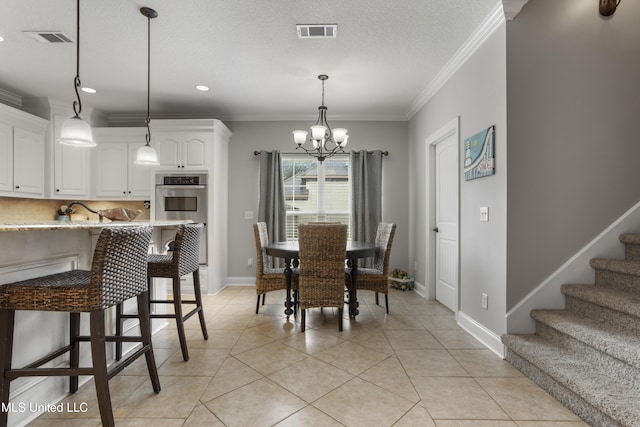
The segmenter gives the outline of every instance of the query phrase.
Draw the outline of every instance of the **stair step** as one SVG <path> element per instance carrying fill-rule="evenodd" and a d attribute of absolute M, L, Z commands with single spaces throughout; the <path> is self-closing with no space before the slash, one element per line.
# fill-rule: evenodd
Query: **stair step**
<path fill-rule="evenodd" d="M 630 331 L 636 331 L 640 330 L 640 294 L 618 289 L 591 285 L 578 285 L 566 284 L 561 286 L 561 291 L 566 297 L 566 301 L 565 305 L 567 310 L 581 315 L 585 317 L 598 320 L 624 329 Z"/>
<path fill-rule="evenodd" d="M 632 260 L 640 260 L 640 234 L 636 234 L 626 233 L 619 236 L 619 241 L 625 245 L 625 259 Z"/>
<path fill-rule="evenodd" d="M 610 287 L 612 288 L 623 289 L 634 292 L 640 292 L 640 261 L 636 260 L 628 260 L 595 258 L 590 261 L 590 265 L 595 271 L 595 282 L 596 286 Z"/>
<path fill-rule="evenodd" d="M 640 407 L 637 403 L 640 399 L 640 389 L 619 380 L 613 375 L 572 352 L 561 349 L 547 340 L 537 335 L 502 335 L 502 341 L 507 347 L 507 360 L 519 369 L 558 400 L 591 425 L 606 426 L 640 426 Z"/>
<path fill-rule="evenodd" d="M 614 326 L 588 318 L 566 310 L 533 310 L 530 315 L 537 323 L 537 334 L 555 343 L 560 347 L 581 354 L 592 363 L 602 367 L 606 366 L 632 384 L 640 384 L 640 337 L 636 331 L 626 331 Z M 551 328 L 551 332 L 547 331 L 544 327 Z"/>

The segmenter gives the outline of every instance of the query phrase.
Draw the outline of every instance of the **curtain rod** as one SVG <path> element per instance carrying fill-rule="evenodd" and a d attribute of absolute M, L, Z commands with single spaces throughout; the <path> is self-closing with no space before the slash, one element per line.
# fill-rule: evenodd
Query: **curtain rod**
<path fill-rule="evenodd" d="M 280 154 L 289 155 L 304 155 L 308 153 L 303 152 L 284 152 Z M 252 153 L 256 156 L 257 156 L 263 151 L 261 150 L 256 150 Z M 389 151 L 382 151 L 382 153 L 384 156 L 388 156 L 389 155 Z M 348 154 L 351 152 L 341 152 L 337 154 Z"/>

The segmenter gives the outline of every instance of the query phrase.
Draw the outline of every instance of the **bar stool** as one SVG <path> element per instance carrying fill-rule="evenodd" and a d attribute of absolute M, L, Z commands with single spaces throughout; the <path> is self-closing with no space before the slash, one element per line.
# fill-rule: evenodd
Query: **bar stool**
<path fill-rule="evenodd" d="M 91 270 L 74 270 L 12 283 L 0 285 L 0 365 L 2 369 L 0 392 L 3 409 L 8 406 L 10 382 L 17 378 L 27 376 L 70 376 L 70 393 L 78 391 L 78 375 L 93 375 L 102 424 L 106 426 L 115 426 L 108 381 L 144 353 L 154 392 L 160 392 L 160 385 L 151 342 L 151 333 L 148 306 L 148 291 L 146 281 L 147 255 L 152 226 L 137 227 L 105 228 L 100 233 L 93 256 Z M 64 312 L 70 312 L 70 340 L 69 344 L 22 368 L 12 368 L 12 361 L 15 310 L 30 310 Z M 105 313 L 109 308 L 133 297 L 137 298 L 141 333 L 139 337 L 105 336 Z M 107 369 L 106 342 L 142 342 L 142 347 L 115 367 Z M 90 342 L 93 366 L 89 368 L 79 367 L 79 342 Z M 68 352 L 70 353 L 69 368 L 39 368 L 44 364 Z M 90 320 L 90 336 L 80 336 L 80 312 L 88 312 Z M 7 426 L 8 410 L 0 412 L 0 426 Z"/>
<path fill-rule="evenodd" d="M 152 254 L 147 256 L 148 262 L 148 289 L 151 296 L 152 278 L 172 278 L 173 300 L 161 300 L 151 299 L 149 304 L 173 304 L 174 314 L 151 314 L 149 318 L 166 318 L 175 319 L 184 362 L 188 361 L 189 357 L 184 327 L 184 322 L 198 312 L 203 338 L 207 340 L 208 336 L 202 304 L 199 275 L 199 258 L 200 240 L 204 224 L 187 224 L 179 226 L 175 237 L 172 255 L 164 255 Z M 191 273 L 193 277 L 194 295 L 194 300 L 183 300 L 181 296 L 180 278 Z M 136 316 L 129 314 L 124 314 L 120 303 L 116 308 L 116 333 L 122 333 L 123 319 Z M 195 304 L 195 308 L 183 315 L 182 304 Z M 116 360 L 120 360 L 122 353 L 122 343 L 116 343 Z"/>

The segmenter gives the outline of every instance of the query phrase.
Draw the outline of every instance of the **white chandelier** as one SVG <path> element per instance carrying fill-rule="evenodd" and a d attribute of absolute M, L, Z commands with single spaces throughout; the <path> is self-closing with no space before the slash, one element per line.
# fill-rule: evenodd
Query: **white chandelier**
<path fill-rule="evenodd" d="M 311 135 L 310 140 L 312 149 L 306 149 L 303 145 L 307 140 L 308 132 L 304 130 L 293 130 L 294 140 L 297 145 L 296 149 L 301 148 L 310 155 L 315 157 L 321 162 L 339 152 L 343 152 L 349 136 L 346 128 L 336 128 L 332 130 L 327 121 L 326 116 L 327 108 L 324 104 L 324 82 L 328 79 L 327 75 L 322 74 L 317 77 L 322 83 L 322 105 L 318 107 L 318 118 L 315 125 L 311 126 Z"/>

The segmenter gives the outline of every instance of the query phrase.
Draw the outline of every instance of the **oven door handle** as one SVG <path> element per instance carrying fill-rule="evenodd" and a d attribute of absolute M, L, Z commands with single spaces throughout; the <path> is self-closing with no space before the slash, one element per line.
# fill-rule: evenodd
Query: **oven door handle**
<path fill-rule="evenodd" d="M 173 189 L 204 189 L 207 187 L 204 185 L 156 185 L 156 188 Z"/>

